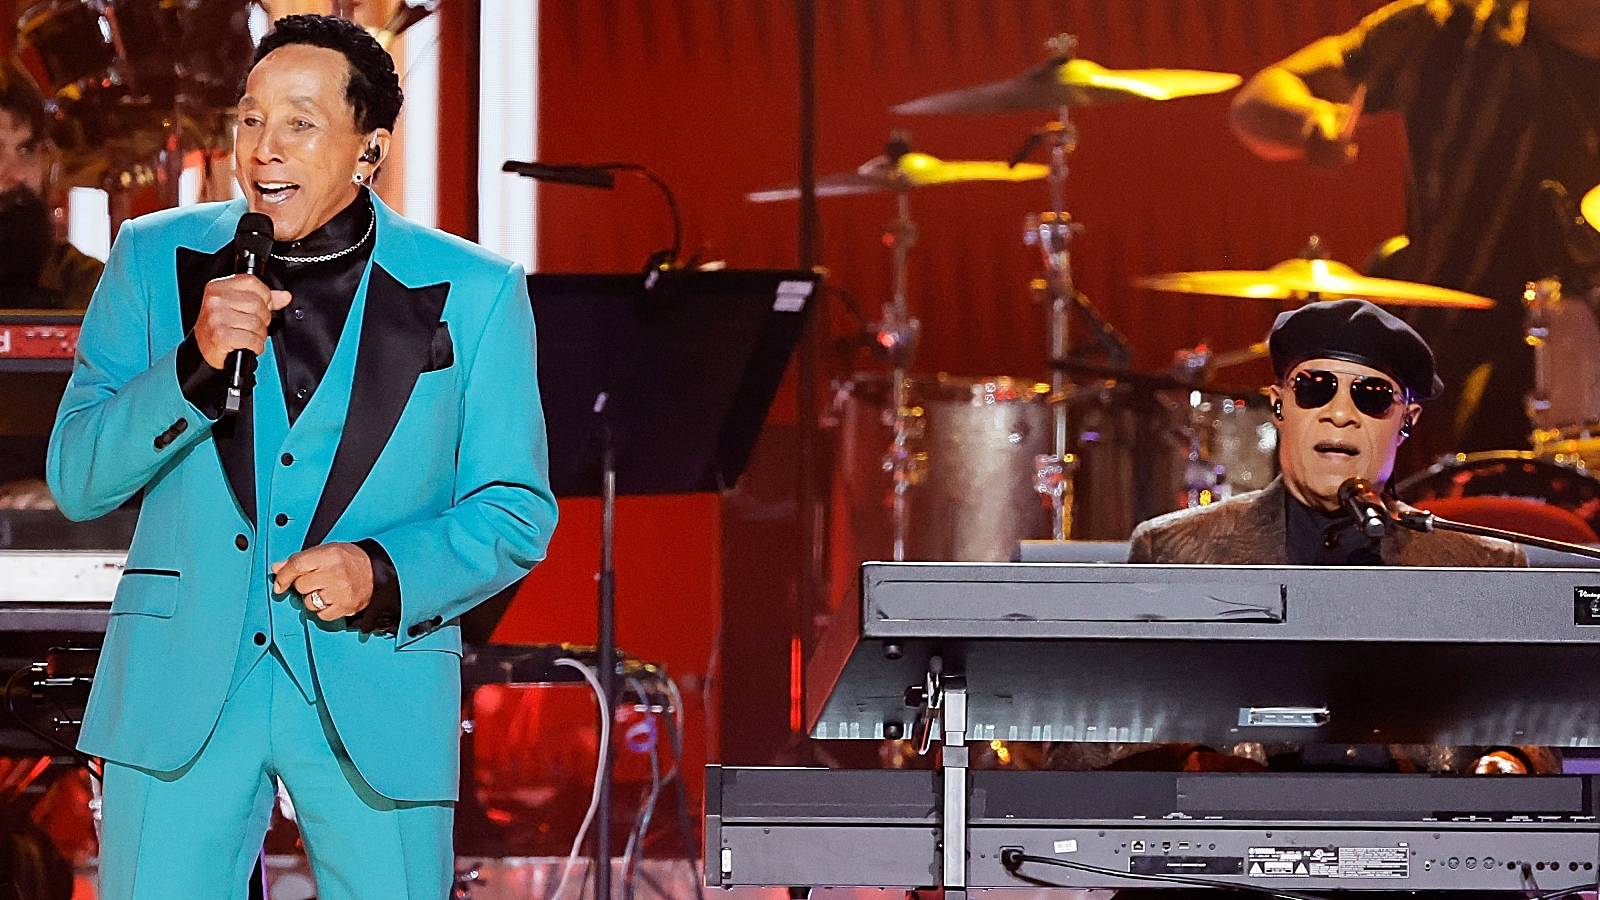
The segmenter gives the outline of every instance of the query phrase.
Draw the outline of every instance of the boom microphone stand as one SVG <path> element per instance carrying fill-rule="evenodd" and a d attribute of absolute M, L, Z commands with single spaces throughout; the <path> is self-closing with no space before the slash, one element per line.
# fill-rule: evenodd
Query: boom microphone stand
<path fill-rule="evenodd" d="M 1392 523 L 1411 530 L 1426 533 L 1434 531 L 1449 531 L 1503 540 L 1576 555 L 1591 559 L 1600 560 L 1600 549 L 1578 544 L 1531 535 L 1510 530 L 1461 522 L 1441 517 L 1429 512 L 1402 505 L 1398 510 L 1391 510 L 1390 519 Z"/>

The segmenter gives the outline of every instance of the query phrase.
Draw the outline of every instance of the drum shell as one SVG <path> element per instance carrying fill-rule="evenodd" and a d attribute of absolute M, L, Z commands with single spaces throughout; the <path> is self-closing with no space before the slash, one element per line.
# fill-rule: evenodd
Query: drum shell
<path fill-rule="evenodd" d="M 17 55 L 24 67 L 47 96 L 65 100 L 78 99 L 93 90 L 120 82 L 109 24 L 101 14 L 80 0 L 45 0 L 26 9 L 18 20 Z"/>
<path fill-rule="evenodd" d="M 1526 451 L 1492 451 L 1470 454 L 1459 454 L 1401 481 L 1395 491 L 1402 500 L 1425 505 L 1428 500 L 1480 496 L 1497 496 L 1529 499 L 1568 510 L 1584 520 L 1596 531 L 1600 531 L 1600 480 L 1580 462 L 1544 458 Z"/>
<path fill-rule="evenodd" d="M 912 376 L 907 379 L 908 425 L 904 456 L 909 472 L 906 499 L 905 557 L 911 560 L 1010 561 L 1020 540 L 1049 536 L 1048 502 L 1034 489 L 1039 455 L 1051 452 L 1051 419 L 1043 388 L 1028 379 L 1001 377 L 972 379 L 943 376 Z M 834 514 L 836 531 L 843 531 L 843 545 L 834 549 L 857 560 L 894 558 L 894 483 L 893 476 L 894 408 L 889 377 L 866 373 L 836 385 L 831 420 L 837 431 Z"/>
<path fill-rule="evenodd" d="M 242 0 L 183 0 L 177 7 L 181 33 L 178 61 L 180 103 L 192 111 L 230 109 L 238 101 L 244 81 L 252 66 L 255 48 L 249 32 L 250 4 Z"/>
<path fill-rule="evenodd" d="M 154 106 L 170 110 L 176 98 L 178 78 L 175 62 L 180 55 L 181 29 L 177 10 L 171 0 L 111 0 L 106 6 L 106 17 L 110 24 L 113 43 L 126 68 L 127 81 L 132 94 Z"/>
<path fill-rule="evenodd" d="M 1209 504 L 1240 492 L 1264 488 L 1277 474 L 1276 433 L 1266 399 L 1198 391 L 1140 391 L 1127 384 L 1108 384 L 1076 391 L 1069 401 L 1069 441 L 1077 460 L 1072 538 L 1090 540 L 1124 540 L 1144 519 L 1187 507 Z"/>
<path fill-rule="evenodd" d="M 1534 353 L 1534 390 L 1528 401 L 1528 416 L 1535 428 L 1534 446 L 1600 434 L 1600 355 L 1595 352 L 1600 346 L 1600 327 L 1595 310 L 1600 301 L 1600 289 L 1578 296 L 1563 295 L 1559 282 L 1549 279 L 1538 282 L 1525 296 L 1527 334 Z"/>

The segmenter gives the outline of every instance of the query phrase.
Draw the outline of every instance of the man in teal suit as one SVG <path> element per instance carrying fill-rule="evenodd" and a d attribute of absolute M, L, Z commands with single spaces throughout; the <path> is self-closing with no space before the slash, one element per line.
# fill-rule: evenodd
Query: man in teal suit
<path fill-rule="evenodd" d="M 106 760 L 101 898 L 241 898 L 280 781 L 293 799 L 322 900 L 444 897 L 452 875 L 451 818 L 458 779 L 459 615 L 527 572 L 544 554 L 556 520 L 535 367 L 533 322 L 522 269 L 466 242 L 400 219 L 366 188 L 383 162 L 402 97 L 390 58 L 359 26 L 325 16 L 281 19 L 261 44 L 241 101 L 235 155 L 244 200 L 160 212 L 124 224 L 85 319 L 77 364 L 54 425 L 47 478 L 60 508 L 75 519 L 95 518 L 142 492 L 140 520 L 113 606 L 79 747 Z M 237 272 L 232 238 L 247 209 L 271 218 L 275 241 L 261 280 Z M 225 360 L 234 349 L 258 353 L 257 384 L 238 415 L 222 416 Z"/>

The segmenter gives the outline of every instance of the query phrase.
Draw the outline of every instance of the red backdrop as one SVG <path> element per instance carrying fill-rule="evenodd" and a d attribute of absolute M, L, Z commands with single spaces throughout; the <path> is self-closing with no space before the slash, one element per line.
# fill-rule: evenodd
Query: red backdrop
<path fill-rule="evenodd" d="M 688 254 L 741 267 L 783 267 L 797 264 L 797 209 L 792 205 L 752 205 L 744 192 L 795 180 L 799 164 L 797 22 L 794 2 L 692 0 L 673 4 L 636 0 L 541 0 L 539 156 L 550 161 L 630 160 L 646 164 L 671 183 L 683 208 Z M 1294 256 L 1311 233 L 1321 234 L 1337 258 L 1355 264 L 1402 224 L 1402 145 L 1397 121 L 1363 122 L 1361 160 L 1339 173 L 1258 161 L 1227 130 L 1225 96 L 1080 111 L 1081 147 L 1072 157 L 1068 207 L 1087 230 L 1073 246 L 1078 284 L 1134 343 L 1139 365 L 1164 369 L 1174 350 L 1207 338 L 1225 350 L 1261 339 L 1276 309 L 1268 305 L 1154 295 L 1128 286 L 1140 274 L 1200 268 L 1257 268 Z M 1062 30 L 1078 34 L 1081 56 L 1111 67 L 1185 67 L 1250 73 L 1320 35 L 1352 26 L 1377 0 L 819 0 L 817 28 L 817 172 L 848 171 L 879 152 L 892 129 L 907 129 L 916 148 L 946 158 L 1006 158 L 1047 113 L 918 120 L 890 115 L 889 106 L 923 94 L 1011 76 L 1041 60 L 1044 40 Z M 681 674 L 700 675 L 722 633 L 721 759 L 744 763 L 790 757 L 788 671 L 799 536 L 793 525 L 793 379 L 777 406 L 753 474 L 732 501 L 669 499 L 623 504 L 620 557 L 621 641 L 633 652 L 662 659 Z M 1023 217 L 1047 204 L 1043 184 L 936 188 L 912 198 L 922 237 L 911 262 L 912 305 L 925 326 L 918 370 L 1045 376 L 1045 321 L 1026 291 L 1038 259 L 1021 241 Z M 669 221 L 659 199 L 643 181 L 624 180 L 613 194 L 546 186 L 539 194 L 539 266 L 546 271 L 632 271 L 669 238 Z M 552 555 L 508 615 L 502 636 L 560 640 L 592 636 L 593 510 L 571 501 Z M 822 253 L 831 283 L 852 290 L 870 318 L 886 298 L 891 278 L 879 231 L 894 213 L 888 197 L 821 201 Z M 834 337 L 855 327 L 838 300 L 830 300 L 826 318 Z M 835 353 L 823 378 L 861 362 Z M 1259 379 L 1265 368 L 1231 373 L 1230 381 Z M 778 526 L 752 529 L 762 507 Z"/>

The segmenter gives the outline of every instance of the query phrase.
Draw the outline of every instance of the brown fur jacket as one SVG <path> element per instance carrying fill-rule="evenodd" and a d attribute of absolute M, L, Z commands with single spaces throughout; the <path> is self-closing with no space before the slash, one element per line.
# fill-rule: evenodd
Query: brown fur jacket
<path fill-rule="evenodd" d="M 1174 512 L 1146 521 L 1136 528 L 1130 540 L 1129 563 L 1276 565 L 1287 564 L 1285 504 L 1286 490 L 1280 477 L 1259 491 L 1243 493 L 1213 505 Z M 1451 567 L 1503 567 L 1528 565 L 1523 550 L 1503 541 L 1447 532 L 1420 533 L 1393 528 L 1379 546 L 1385 565 Z"/>

